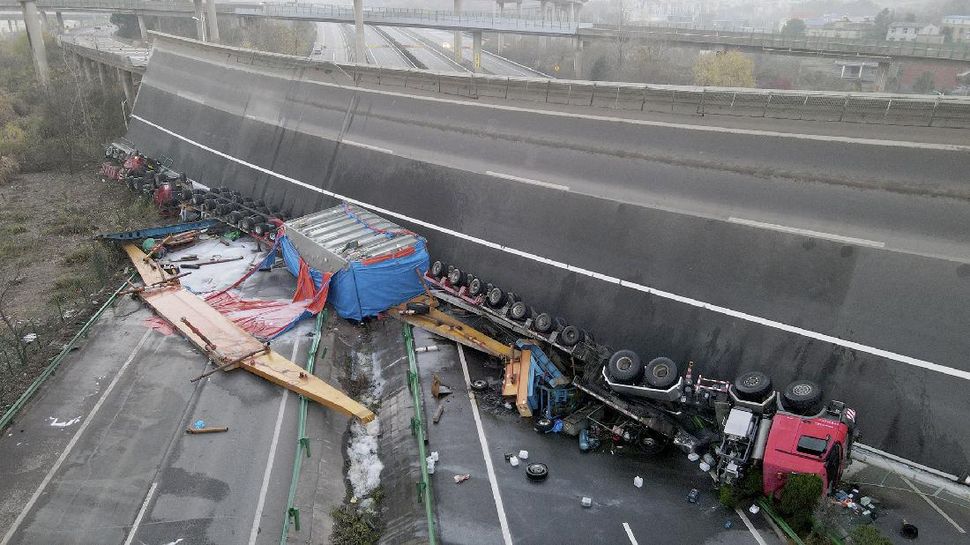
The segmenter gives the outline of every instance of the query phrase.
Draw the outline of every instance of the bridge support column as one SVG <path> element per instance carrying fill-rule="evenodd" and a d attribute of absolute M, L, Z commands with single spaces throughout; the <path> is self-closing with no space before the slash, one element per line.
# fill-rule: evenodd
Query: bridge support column
<path fill-rule="evenodd" d="M 202 0 L 193 0 L 195 14 L 193 18 L 195 20 L 197 33 L 197 39 L 201 41 L 206 41 L 206 36 L 204 19 L 203 2 Z"/>
<path fill-rule="evenodd" d="M 473 40 L 473 53 L 472 57 L 473 63 L 473 68 L 475 73 L 481 72 L 482 41 L 482 31 L 472 32 Z"/>
<path fill-rule="evenodd" d="M 874 92 L 885 92 L 887 88 L 890 73 L 891 63 L 889 62 L 879 62 L 874 83 Z"/>
<path fill-rule="evenodd" d="M 93 82 L 95 77 L 94 73 L 95 69 L 93 61 L 79 56 L 87 82 Z"/>
<path fill-rule="evenodd" d="M 576 17 L 576 4 L 570 1 L 569 5 L 568 16 L 569 16 L 568 21 L 570 23 L 575 23 Z"/>
<path fill-rule="evenodd" d="M 40 23 L 38 11 L 34 0 L 25 0 L 21 2 L 24 19 L 32 54 L 34 66 L 38 80 L 43 86 L 47 86 L 49 79 L 49 72 L 46 53 L 46 49 Z"/>
<path fill-rule="evenodd" d="M 366 53 L 365 38 L 363 20 L 363 0 L 354 0 L 353 4 L 354 8 L 355 40 L 355 62 L 362 64 L 367 64 Z"/>
<path fill-rule="evenodd" d="M 504 47 L 504 33 L 497 33 L 497 51 L 500 56 Z M 504 2 L 499 2 L 499 17 L 500 19 L 504 18 Z"/>
<path fill-rule="evenodd" d="M 57 28 L 58 33 L 62 33 L 65 31 L 65 27 L 62 12 L 55 12 L 55 17 Z"/>
<path fill-rule="evenodd" d="M 215 0 L 206 0 L 208 34 L 208 41 L 215 43 L 219 43 L 220 39 L 216 9 Z"/>
<path fill-rule="evenodd" d="M 105 67 L 103 63 L 98 62 L 91 60 L 96 64 L 97 69 L 99 84 L 103 89 L 106 85 L 106 71 Z"/>
<path fill-rule="evenodd" d="M 8 26 L 8 28 L 10 32 L 14 32 L 15 30 L 14 21 L 12 20 L 7 20 Z"/>
<path fill-rule="evenodd" d="M 139 28 L 141 40 L 146 43 L 149 41 L 149 37 L 145 20 L 143 15 L 138 15 L 137 20 Z"/>
<path fill-rule="evenodd" d="M 454 47 L 455 61 L 460 64 L 463 60 L 462 45 L 462 33 L 459 29 L 454 32 Z M 454 0 L 454 11 L 460 18 L 462 9 L 462 0 Z"/>
<path fill-rule="evenodd" d="M 133 103 L 134 96 L 130 74 L 118 68 L 117 71 L 118 78 L 123 90 L 130 111 Z"/>
<path fill-rule="evenodd" d="M 578 36 L 575 40 L 574 69 L 574 79 L 584 79 L 583 73 L 584 69 L 584 42 Z"/>

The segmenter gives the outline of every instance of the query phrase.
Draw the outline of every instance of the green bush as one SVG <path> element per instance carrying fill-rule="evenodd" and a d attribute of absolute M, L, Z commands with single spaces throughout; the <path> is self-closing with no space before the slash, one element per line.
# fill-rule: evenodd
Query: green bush
<path fill-rule="evenodd" d="M 340 506 L 332 509 L 333 526 L 330 540 L 333 545 L 375 545 L 380 537 L 381 529 L 381 523 L 377 515 L 364 509 L 357 509 L 351 506 Z"/>
<path fill-rule="evenodd" d="M 892 542 L 887 538 L 875 527 L 871 525 L 861 525 L 854 528 L 850 533 L 850 537 L 852 545 L 892 545 Z"/>
<path fill-rule="evenodd" d="M 797 534 L 803 535 L 812 529 L 812 516 L 819 502 L 823 489 L 822 479 L 816 474 L 792 474 L 788 479 L 783 489 L 777 505 L 779 512 Z"/>
<path fill-rule="evenodd" d="M 734 486 L 728 485 L 721 485 L 719 492 L 719 499 L 721 504 L 725 507 L 732 510 L 736 508 L 738 504 L 738 498 Z"/>

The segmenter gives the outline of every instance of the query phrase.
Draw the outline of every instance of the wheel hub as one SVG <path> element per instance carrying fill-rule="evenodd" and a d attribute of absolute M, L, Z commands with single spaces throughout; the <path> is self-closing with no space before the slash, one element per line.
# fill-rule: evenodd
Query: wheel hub
<path fill-rule="evenodd" d="M 806 396 L 811 394 L 813 389 L 812 385 L 804 384 L 799 384 L 794 386 L 792 390 L 795 395 L 802 396 Z"/>

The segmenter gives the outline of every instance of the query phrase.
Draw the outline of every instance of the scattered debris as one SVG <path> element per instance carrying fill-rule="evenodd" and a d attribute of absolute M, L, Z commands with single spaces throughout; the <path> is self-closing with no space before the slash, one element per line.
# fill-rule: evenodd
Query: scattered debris
<path fill-rule="evenodd" d="M 484 391 L 488 389 L 488 383 L 486 380 L 478 379 L 479 380 L 472 381 L 470 386 L 473 391 L 480 392 Z"/>
<path fill-rule="evenodd" d="M 592 504 L 592 499 L 589 497 L 583 497 L 581 500 L 581 505 L 586 508 L 590 508 Z"/>
<path fill-rule="evenodd" d="M 522 460 L 527 460 L 529 456 L 529 454 L 527 450 L 520 450 L 518 454 L 518 458 Z"/>
<path fill-rule="evenodd" d="M 690 503 L 697 503 L 699 499 L 699 493 L 698 489 L 694 488 L 695 489 L 691 489 L 687 496 L 687 501 Z"/>
<path fill-rule="evenodd" d="M 380 475 L 384 467 L 378 455 L 378 427 L 375 421 L 366 427 L 355 420 L 351 427 L 351 436 L 347 451 L 350 464 L 347 474 L 355 495 L 359 497 L 366 497 L 380 485 Z"/>
<path fill-rule="evenodd" d="M 641 476 L 635 476 L 633 482 L 635 487 L 638 488 L 642 488 L 644 482 Z"/>
<path fill-rule="evenodd" d="M 434 424 L 438 424 L 441 417 L 442 417 L 444 410 L 444 405 L 443 405 L 439 403 L 435 412 L 433 416 L 433 422 Z"/>
<path fill-rule="evenodd" d="M 917 538 L 919 534 L 918 529 L 915 525 L 909 523 L 904 519 L 901 526 L 900 530 L 900 534 L 903 538 L 912 540 Z"/>
<path fill-rule="evenodd" d="M 438 345 L 430 345 L 428 346 L 424 346 L 415 348 L 415 352 L 418 353 L 433 352 L 441 350 Z"/>
<path fill-rule="evenodd" d="M 454 479 L 456 484 L 459 484 L 471 478 L 471 474 L 461 474 L 459 475 L 454 475 Z"/>
<path fill-rule="evenodd" d="M 215 433 L 228 432 L 229 428 L 227 427 L 206 427 L 198 428 L 194 427 L 190 427 L 186 429 L 186 434 L 200 434 Z"/>
<path fill-rule="evenodd" d="M 22 342 L 25 344 L 29 344 L 35 341 L 36 341 L 37 337 L 38 337 L 36 333 L 31 333 L 24 335 L 22 338 Z"/>
<path fill-rule="evenodd" d="M 757 504 L 753 504 L 749 507 L 748 511 L 752 514 L 757 514 L 760 512 L 760 508 Z"/>
<path fill-rule="evenodd" d="M 516 467 L 519 465 L 519 461 L 518 457 L 513 455 L 514 456 L 510 456 L 508 460 L 511 465 L 511 466 Z"/>
<path fill-rule="evenodd" d="M 73 425 L 77 423 L 81 420 L 80 416 L 68 420 L 62 421 L 55 417 L 49 417 L 50 422 L 51 420 L 50 426 L 55 427 L 68 427 Z"/>
<path fill-rule="evenodd" d="M 435 399 L 438 399 L 443 396 L 453 393 L 451 388 L 442 384 L 440 378 L 437 374 L 433 374 L 431 390 L 432 394 Z"/>

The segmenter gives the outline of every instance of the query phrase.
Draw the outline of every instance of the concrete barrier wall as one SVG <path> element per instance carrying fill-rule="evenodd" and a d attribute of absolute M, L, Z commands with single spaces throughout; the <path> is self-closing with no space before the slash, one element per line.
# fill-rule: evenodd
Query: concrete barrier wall
<path fill-rule="evenodd" d="M 339 142 L 345 138 L 366 142 L 371 126 L 394 151 L 440 138 L 463 143 L 469 162 L 493 148 L 498 136 L 481 129 L 494 121 L 524 146 L 550 130 L 543 115 L 437 103 L 314 83 L 383 76 L 377 69 L 346 75 L 333 65 L 309 65 L 289 57 L 241 53 L 195 45 L 170 44 L 156 51 L 136 106 L 129 137 L 145 153 L 173 157 L 176 168 L 209 185 L 231 187 L 298 215 L 333 205 L 337 198 L 353 198 L 426 237 L 433 256 L 464 267 L 486 280 L 524 295 L 530 304 L 588 328 L 605 344 L 634 349 L 647 358 L 665 354 L 681 362 L 695 361 L 701 373 L 729 379 L 748 368 L 766 370 L 780 389 L 795 377 L 819 381 L 829 397 L 845 400 L 857 409 L 867 443 L 955 474 L 970 466 L 970 430 L 963 423 L 970 406 L 962 380 L 888 357 L 806 336 L 713 309 L 706 301 L 838 337 L 854 339 L 958 367 L 970 348 L 963 326 L 970 321 L 970 287 L 952 262 L 809 238 L 669 212 L 621 201 L 496 178 L 462 164 L 451 166 Z M 599 133 L 592 121 L 569 121 L 574 124 L 551 136 L 562 145 L 573 145 L 576 138 L 599 140 L 612 149 L 629 145 L 635 150 L 649 133 Z M 830 144 L 785 143 L 775 138 L 757 142 L 765 157 L 782 156 L 788 161 L 832 160 Z M 634 160 L 621 154 L 610 158 L 601 185 L 636 183 Z M 935 179 L 962 167 L 946 155 L 920 150 L 925 175 Z M 871 170 L 909 159 L 900 149 L 874 157 L 850 152 L 850 162 Z M 477 78 L 439 78 L 435 83 L 454 92 L 479 96 Z M 726 145 L 725 136 L 683 135 L 691 146 Z M 555 87 L 557 100 L 598 100 L 569 89 L 568 84 Z M 600 152 L 571 152 L 562 157 L 586 157 L 574 164 L 577 169 Z M 695 299 L 694 303 L 634 286 L 650 286 Z M 429 80 L 408 76 L 406 85 L 430 85 Z M 612 100 L 629 103 L 626 86 Z"/>

